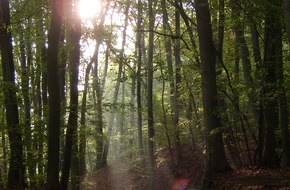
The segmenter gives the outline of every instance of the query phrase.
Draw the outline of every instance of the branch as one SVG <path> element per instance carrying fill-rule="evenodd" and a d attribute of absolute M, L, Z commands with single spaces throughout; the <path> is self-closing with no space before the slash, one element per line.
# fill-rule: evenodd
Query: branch
<path fill-rule="evenodd" d="M 185 44 L 186 48 L 186 49 L 190 50 L 189 46 L 188 45 L 184 39 L 181 37 L 185 34 L 185 30 L 181 35 L 182 36 L 179 36 L 171 34 L 166 34 L 161 32 L 149 30 L 136 30 L 136 32 L 152 32 L 157 34 L 163 36 L 169 37 L 175 40 L 175 39 L 179 39 Z"/>

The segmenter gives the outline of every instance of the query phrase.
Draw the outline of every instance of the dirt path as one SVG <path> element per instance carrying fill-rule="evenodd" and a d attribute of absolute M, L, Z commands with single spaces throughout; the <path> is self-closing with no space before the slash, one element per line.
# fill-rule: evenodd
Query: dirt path
<path fill-rule="evenodd" d="M 168 149 L 164 149 L 160 150 L 156 156 L 156 169 L 153 174 L 148 171 L 148 168 L 146 168 L 140 163 L 136 161 L 130 161 L 126 163 L 120 162 L 115 163 L 107 166 L 96 171 L 89 173 L 84 180 L 82 187 L 82 190 L 148 190 L 149 185 L 153 185 L 155 190 L 171 190 L 173 183 L 176 179 L 184 179 L 184 178 L 189 180 L 189 186 L 195 186 L 199 183 L 202 176 L 203 166 L 203 157 L 202 152 L 200 149 L 193 151 L 190 146 L 182 146 L 182 159 L 180 162 L 179 168 L 173 168 L 170 158 Z"/>
<path fill-rule="evenodd" d="M 137 180 L 138 175 L 133 175 L 135 174 L 134 170 L 130 169 L 130 165 L 123 163 L 117 163 L 110 165 L 89 174 L 85 179 L 85 181 L 82 187 L 82 190 L 126 190 L 135 189 L 134 184 L 136 183 L 133 181 Z"/>

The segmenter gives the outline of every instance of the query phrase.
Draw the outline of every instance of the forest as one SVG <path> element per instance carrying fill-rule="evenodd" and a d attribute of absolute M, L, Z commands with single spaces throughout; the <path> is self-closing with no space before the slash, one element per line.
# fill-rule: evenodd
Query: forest
<path fill-rule="evenodd" d="M 95 189 L 104 190 L 144 190 L 227 189 L 287 189 L 290 185 L 289 103 L 290 95 L 290 0 L 162 0 L 0 0 L 0 146 L 0 189 L 65 190 Z"/>

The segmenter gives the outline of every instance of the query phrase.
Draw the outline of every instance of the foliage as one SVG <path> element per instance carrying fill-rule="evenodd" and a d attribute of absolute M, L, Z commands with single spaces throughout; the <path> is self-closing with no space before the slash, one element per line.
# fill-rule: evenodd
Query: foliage
<path fill-rule="evenodd" d="M 109 156 L 104 162 L 112 164 L 116 161 L 147 159 L 140 151 L 140 143 L 145 147 L 144 151 L 148 153 L 148 142 L 153 140 L 155 151 L 164 147 L 171 149 L 179 144 L 176 141 L 198 147 L 206 148 L 205 127 L 202 88 L 202 79 L 199 43 L 199 35 L 197 31 L 197 15 L 195 1 L 181 1 L 165 0 L 165 6 L 159 1 L 153 1 L 154 28 L 149 28 L 149 13 L 148 2 L 143 0 L 135 1 L 116 0 L 110 1 L 98 0 L 101 8 L 92 18 L 82 18 L 80 46 L 81 51 L 78 81 L 79 99 L 77 129 L 79 140 L 81 135 L 85 135 L 85 151 L 78 154 L 86 156 L 86 170 L 91 171 L 97 167 L 97 155 L 103 155 L 108 141 Z M 281 94 L 285 93 L 285 101 L 289 110 L 290 86 L 289 46 L 286 34 L 282 33 L 282 61 L 275 66 L 281 65 L 283 79 L 273 83 L 265 83 L 268 72 L 266 65 L 268 52 L 263 52 L 267 43 L 265 36 L 266 24 L 265 16 L 273 10 L 278 14 L 278 22 L 284 25 L 283 9 L 273 5 L 272 1 L 218 0 L 220 1 L 209 1 L 214 50 L 218 53 L 218 44 L 221 39 L 221 28 L 223 28 L 222 55 L 218 55 L 215 67 L 217 75 L 217 84 L 219 107 L 210 114 L 217 115 L 222 122 L 222 127 L 209 131 L 210 136 L 222 133 L 224 146 L 228 149 L 227 156 L 228 160 L 235 160 L 234 167 L 240 167 L 249 165 L 248 160 L 257 160 L 256 152 L 260 143 L 259 135 L 263 135 L 262 126 L 258 119 L 262 117 L 266 102 L 279 101 L 277 106 L 278 124 L 275 128 L 274 141 L 280 143 L 283 133 L 281 126 Z M 27 174 L 26 179 L 28 187 L 39 188 L 45 184 L 48 137 L 48 100 L 50 96 L 47 91 L 47 44 L 51 10 L 51 1 L 39 0 L 10 1 L 11 21 L 10 29 L 13 37 L 13 53 L 16 72 L 15 86 L 3 82 L 3 71 L 0 67 L 0 134 L 2 141 L 0 153 L 0 163 L 4 166 L 11 155 L 8 141 L 4 108 L 4 88 L 10 88 L 17 93 L 18 110 L 24 149 L 23 155 Z M 61 42 L 61 52 L 58 56 L 63 74 L 64 101 L 62 106 L 61 151 L 66 146 L 63 142 L 67 133 L 70 107 L 70 76 L 69 69 L 71 65 L 68 43 L 69 35 L 70 19 L 66 14 L 62 27 Z M 153 109 L 155 135 L 152 139 L 148 138 L 148 89 L 149 33 L 154 33 L 153 46 L 152 78 L 153 84 Z M 180 42 L 181 69 L 179 74 L 175 47 Z M 1 172 L 2 187 L 6 187 L 7 177 L 7 165 Z M 177 13 L 180 14 L 180 35 L 176 30 Z M 278 144 L 277 153 L 280 158 L 283 153 L 282 144 Z M 168 26 L 164 27 L 165 9 L 168 15 Z M 168 64 L 170 52 L 172 61 L 172 72 Z M 141 107 L 138 111 L 137 96 L 141 99 Z M 178 74 L 182 77 L 180 83 L 175 79 Z M 243 37 L 245 43 L 239 43 L 238 37 Z M 248 57 L 243 56 L 244 49 L 248 50 Z M 278 90 L 266 92 L 263 90 L 279 88 Z M 260 60 L 256 60 L 257 50 L 260 54 Z M 140 85 L 140 94 L 137 94 L 138 81 Z M 81 124 L 81 119 L 84 115 L 85 122 Z M 97 142 L 103 142 L 101 149 Z M 172 46 L 166 49 L 167 42 Z M 1 66 L 4 60 L 0 57 Z M 137 115 L 139 110 L 142 118 Z M 245 59 L 249 64 L 245 66 Z M 253 78 L 250 82 L 247 77 Z"/>

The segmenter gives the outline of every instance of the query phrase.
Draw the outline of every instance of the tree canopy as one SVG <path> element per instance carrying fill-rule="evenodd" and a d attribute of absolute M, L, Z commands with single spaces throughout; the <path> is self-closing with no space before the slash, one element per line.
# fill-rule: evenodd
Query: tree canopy
<path fill-rule="evenodd" d="M 259 0 L 255 1 L 233 0 L 204 1 L 200 0 L 163 0 L 159 1 L 99 0 L 0 0 L 0 83 L 0 148 L 0 188 L 15 189 L 40 189 L 45 186 L 49 189 L 82 189 L 85 174 L 118 162 L 133 163 L 137 162 L 153 178 L 148 188 L 155 189 L 153 170 L 159 167 L 157 152 L 165 148 L 169 150 L 171 169 L 177 175 L 183 159 L 182 145 L 189 145 L 192 150 L 202 150 L 206 162 L 202 184 L 204 190 L 215 186 L 214 180 L 217 174 L 243 167 L 265 167 L 274 168 L 290 166 L 289 123 L 289 114 L 290 82 L 289 78 L 290 4 L 288 0 Z"/>

